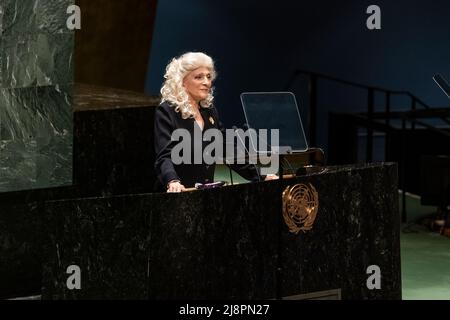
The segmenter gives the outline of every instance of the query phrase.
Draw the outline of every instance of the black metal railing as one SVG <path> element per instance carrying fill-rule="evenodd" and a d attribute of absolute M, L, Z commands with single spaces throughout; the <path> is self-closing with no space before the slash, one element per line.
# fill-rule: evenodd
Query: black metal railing
<path fill-rule="evenodd" d="M 432 108 L 415 95 L 408 91 L 397 91 L 375 86 L 369 86 L 354 82 L 341 79 L 331 76 L 305 70 L 298 69 L 292 74 L 284 88 L 284 91 L 289 91 L 295 80 L 300 76 L 308 76 L 308 88 L 309 104 L 307 121 L 309 130 L 309 144 L 316 147 L 317 139 L 316 133 L 317 126 L 318 81 L 322 79 L 357 88 L 367 90 L 367 112 L 353 114 L 355 122 L 360 127 L 366 128 L 367 132 L 366 141 L 366 162 L 372 162 L 373 158 L 373 137 L 374 130 L 386 133 L 397 129 L 391 126 L 391 119 L 397 119 L 401 120 L 401 132 L 402 140 L 401 155 L 399 161 L 399 183 L 402 190 L 402 220 L 406 223 L 406 184 L 405 180 L 406 174 L 405 169 L 407 160 L 406 155 L 405 144 L 407 125 L 409 121 L 411 130 L 416 130 L 416 124 L 450 138 L 449 132 L 428 124 L 418 119 L 425 118 L 434 118 L 443 120 L 449 126 L 450 108 Z M 409 111 L 392 111 L 391 101 L 393 96 L 408 96 L 411 102 Z M 375 94 L 379 92 L 385 94 L 385 105 L 384 112 L 375 112 Z M 379 120 L 377 119 L 385 120 L 383 125 L 375 120 Z M 389 146 L 385 144 L 385 155 Z"/>

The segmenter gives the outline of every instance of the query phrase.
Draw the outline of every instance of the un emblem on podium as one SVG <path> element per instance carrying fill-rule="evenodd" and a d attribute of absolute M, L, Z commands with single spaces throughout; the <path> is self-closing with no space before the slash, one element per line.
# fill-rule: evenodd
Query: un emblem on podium
<path fill-rule="evenodd" d="M 290 232 L 297 234 L 301 231 L 305 232 L 311 230 L 315 221 L 319 206 L 318 193 L 312 184 L 307 185 L 303 184 L 299 184 L 292 186 L 288 186 L 284 191 L 282 195 L 283 216 L 286 224 L 288 227 Z"/>

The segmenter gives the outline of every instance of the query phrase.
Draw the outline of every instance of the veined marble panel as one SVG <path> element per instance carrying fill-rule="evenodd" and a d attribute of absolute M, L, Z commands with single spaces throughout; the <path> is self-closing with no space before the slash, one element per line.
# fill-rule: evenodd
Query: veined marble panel
<path fill-rule="evenodd" d="M 72 183 L 72 97 L 74 33 L 66 28 L 67 7 L 74 4 L 74 0 L 0 0 L 0 192 L 67 185 Z"/>
<path fill-rule="evenodd" d="M 66 22 L 68 17 L 67 8 L 71 5 L 75 4 L 75 0 L 0 0 L 0 36 L 11 36 L 19 34 L 42 33 L 56 34 L 63 33 L 73 33 L 67 29 Z"/>
<path fill-rule="evenodd" d="M 37 5 L 39 0 L 0 0 L 0 37 L 21 34 L 33 33 L 37 31 L 36 14 Z"/>
<path fill-rule="evenodd" d="M 38 34 L 36 41 L 36 45 L 35 49 L 37 54 L 36 75 L 37 84 L 40 86 L 53 85 L 59 84 L 60 85 L 73 84 L 74 66 L 73 62 L 74 44 L 74 34 Z"/>
<path fill-rule="evenodd" d="M 70 84 L 73 80 L 73 66 L 74 34 L 52 34 L 38 33 L 29 35 L 18 35 L 14 37 L 3 37 L 0 41 L 0 88 L 16 88 L 36 86 L 44 86 L 60 84 Z"/>
<path fill-rule="evenodd" d="M 36 76 L 36 66 L 38 58 L 36 48 L 37 35 L 19 35 L 13 36 L 7 36 L 0 38 L 0 88 L 8 88 L 29 87 L 37 85 Z"/>
<path fill-rule="evenodd" d="M 0 192 L 16 190 L 51 187 L 72 184 L 72 140 L 73 135 L 72 122 L 72 99 L 71 86 L 58 86 L 0 89 Z"/>
<path fill-rule="evenodd" d="M 36 15 L 36 23 L 38 31 L 40 32 L 52 34 L 68 33 L 72 33 L 73 31 L 68 30 L 66 24 L 69 14 L 67 14 L 67 8 L 71 5 L 75 4 L 75 0 L 37 0 Z"/>

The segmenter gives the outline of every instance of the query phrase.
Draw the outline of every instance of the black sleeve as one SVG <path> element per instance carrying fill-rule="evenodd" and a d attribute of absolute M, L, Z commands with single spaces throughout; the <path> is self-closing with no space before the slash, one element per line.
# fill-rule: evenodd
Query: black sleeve
<path fill-rule="evenodd" d="M 158 106 L 155 112 L 154 133 L 155 140 L 154 143 L 156 156 L 155 167 L 156 174 L 159 180 L 164 187 L 172 180 L 179 180 L 179 179 L 171 159 L 171 151 L 173 147 L 173 143 L 171 139 L 172 132 L 175 130 L 175 126 L 171 118 L 167 107 Z"/>
<path fill-rule="evenodd" d="M 241 164 L 237 164 L 236 158 L 233 164 L 227 164 L 231 169 L 235 171 L 244 178 L 253 182 L 263 181 L 267 177 L 260 174 L 260 169 L 254 164 L 249 163 Z M 218 123 L 218 128 L 222 133 L 224 146 L 223 147 L 224 153 L 226 150 L 226 130 L 218 115 L 217 109 L 214 107 L 212 107 L 212 112 Z M 234 145 L 235 150 L 234 154 L 237 154 L 236 150 L 238 146 Z"/>

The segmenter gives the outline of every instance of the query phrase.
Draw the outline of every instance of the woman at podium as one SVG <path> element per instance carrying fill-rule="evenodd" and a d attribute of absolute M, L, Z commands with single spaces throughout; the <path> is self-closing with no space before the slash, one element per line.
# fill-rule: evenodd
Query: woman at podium
<path fill-rule="evenodd" d="M 158 190 L 167 190 L 167 192 L 181 192 L 197 183 L 213 183 L 215 165 L 208 165 L 203 162 L 195 165 L 193 161 L 189 163 L 174 164 L 171 158 L 171 151 L 179 141 L 172 141 L 172 133 L 177 129 L 184 129 L 188 131 L 191 137 L 192 145 L 194 145 L 194 138 L 202 140 L 197 141 L 202 148 L 201 155 L 207 143 L 203 141 L 201 134 L 196 136 L 195 131 L 203 132 L 208 129 L 215 128 L 225 132 L 219 119 L 217 111 L 213 105 L 213 84 L 216 74 L 212 58 L 202 52 L 188 52 L 172 60 L 166 67 L 165 80 L 161 89 L 162 100 L 156 111 L 154 127 L 155 133 L 155 149 L 156 155 L 155 168 L 158 179 Z M 262 179 L 269 180 L 275 178 L 271 176 L 261 176 L 256 166 L 252 164 L 240 165 L 236 164 L 231 167 L 245 178 L 252 181 L 258 181 Z"/>

